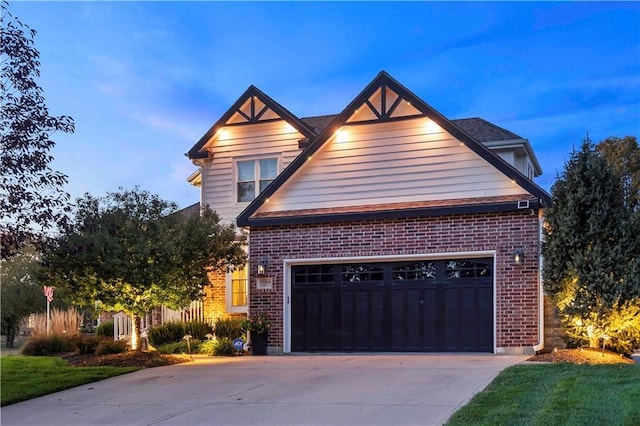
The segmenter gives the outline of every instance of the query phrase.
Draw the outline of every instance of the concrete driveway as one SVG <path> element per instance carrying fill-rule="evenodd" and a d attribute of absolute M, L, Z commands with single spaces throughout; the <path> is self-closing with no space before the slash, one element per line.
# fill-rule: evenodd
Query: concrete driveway
<path fill-rule="evenodd" d="M 338 355 L 312 355 L 221 357 L 197 357 L 194 363 L 148 369 L 86 385 L 5 407 L 0 410 L 2 425 L 248 425 L 435 425 L 443 423 L 475 394 L 484 389 L 501 370 L 526 359 L 522 356 L 447 354 L 342 354 Z"/>

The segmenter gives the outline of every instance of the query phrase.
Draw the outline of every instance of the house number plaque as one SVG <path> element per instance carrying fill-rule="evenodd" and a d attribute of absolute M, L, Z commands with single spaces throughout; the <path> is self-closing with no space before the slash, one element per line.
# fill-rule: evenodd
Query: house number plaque
<path fill-rule="evenodd" d="M 270 277 L 257 277 L 257 283 L 256 281 L 257 289 L 260 290 L 272 290 L 273 288 L 273 279 Z"/>

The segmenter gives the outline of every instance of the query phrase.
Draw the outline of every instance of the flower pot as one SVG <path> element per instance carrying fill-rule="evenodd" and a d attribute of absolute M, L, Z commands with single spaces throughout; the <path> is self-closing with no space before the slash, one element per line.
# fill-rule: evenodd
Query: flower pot
<path fill-rule="evenodd" d="M 252 351 L 253 355 L 267 355 L 268 332 L 263 333 L 251 333 Z"/>

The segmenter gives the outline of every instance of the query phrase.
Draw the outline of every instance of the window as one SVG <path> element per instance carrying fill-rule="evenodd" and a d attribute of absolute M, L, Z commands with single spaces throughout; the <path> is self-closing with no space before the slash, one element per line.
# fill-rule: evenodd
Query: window
<path fill-rule="evenodd" d="M 487 278 L 492 276 L 492 265 L 489 263 L 478 261 L 479 262 L 468 260 L 449 260 L 445 262 L 446 264 L 446 278 L 449 279 L 482 278 Z"/>
<path fill-rule="evenodd" d="M 318 266 L 297 266 L 292 269 L 295 283 L 300 284 L 325 284 L 334 282 L 334 269 L 332 265 L 320 265 Z"/>
<path fill-rule="evenodd" d="M 241 269 L 237 269 L 227 275 L 227 312 L 247 312 L 248 296 L 248 269 L 246 266 Z"/>
<path fill-rule="evenodd" d="M 342 282 L 345 283 L 349 282 L 351 283 L 365 281 L 383 281 L 383 268 L 378 266 L 363 264 L 361 265 L 344 265 L 342 272 Z"/>
<path fill-rule="evenodd" d="M 249 202 L 256 198 L 258 194 L 264 190 L 275 178 L 277 174 L 277 170 L 278 162 L 276 158 L 267 158 L 265 159 L 249 160 L 237 161 L 237 202 Z"/>
<path fill-rule="evenodd" d="M 432 261 L 422 261 L 424 262 L 409 263 L 401 265 L 395 266 L 392 269 L 392 278 L 394 281 L 413 280 L 429 280 L 436 279 L 436 264 Z"/>

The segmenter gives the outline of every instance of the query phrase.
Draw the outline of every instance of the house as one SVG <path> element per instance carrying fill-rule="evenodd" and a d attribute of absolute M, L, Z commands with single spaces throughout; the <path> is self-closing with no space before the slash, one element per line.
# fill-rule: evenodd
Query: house
<path fill-rule="evenodd" d="M 261 312 L 270 314 L 274 320 L 269 339 L 270 352 L 364 351 L 532 353 L 543 345 L 543 298 L 539 258 L 543 209 L 550 204 L 550 195 L 532 181 L 543 172 L 527 139 L 479 118 L 449 120 L 383 71 L 337 115 L 301 119 L 252 85 L 186 154 L 200 169 L 188 179 L 201 188 L 201 202 L 218 212 L 224 222 L 237 224 L 238 233 L 249 238 L 249 263 L 245 269 L 231 274 L 212 275 L 204 304 L 205 318 Z"/>

